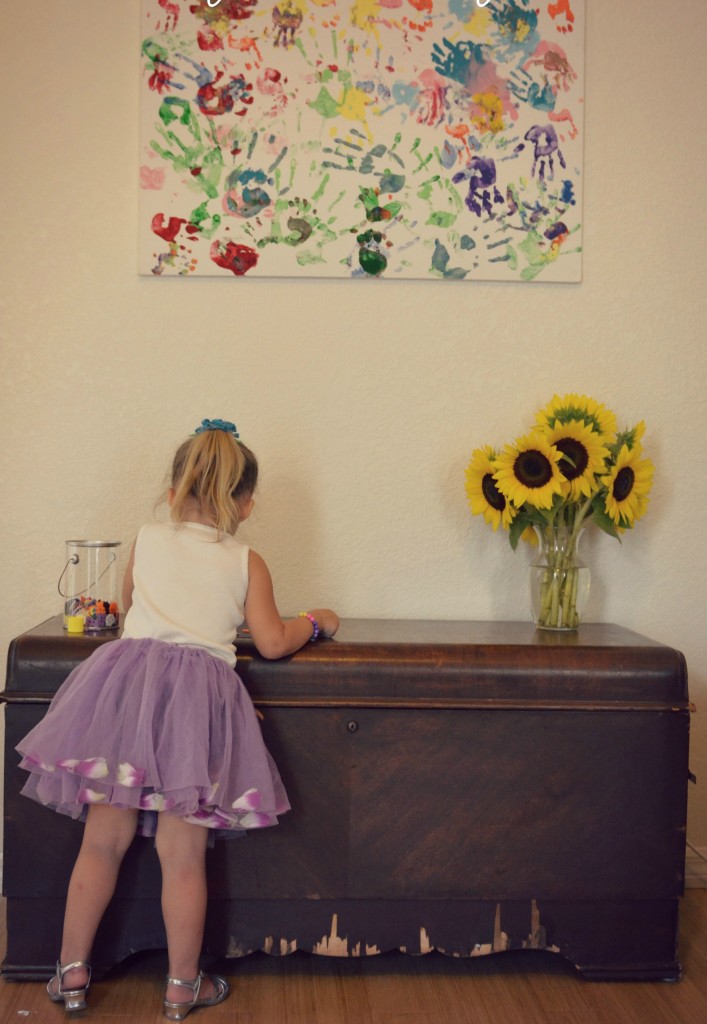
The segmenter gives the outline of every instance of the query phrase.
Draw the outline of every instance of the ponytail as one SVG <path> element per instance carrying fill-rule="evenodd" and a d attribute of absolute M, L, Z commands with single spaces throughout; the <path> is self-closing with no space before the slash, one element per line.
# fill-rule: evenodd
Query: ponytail
<path fill-rule="evenodd" d="M 213 514 L 214 525 L 220 534 L 234 535 L 239 524 L 238 500 L 249 498 L 254 493 L 257 482 L 258 466 L 256 456 L 231 433 L 221 429 L 207 429 L 192 436 L 179 447 L 173 461 L 171 483 L 174 493 L 171 511 L 173 521 L 181 523 L 185 521 L 190 500 L 195 498 L 203 510 Z"/>

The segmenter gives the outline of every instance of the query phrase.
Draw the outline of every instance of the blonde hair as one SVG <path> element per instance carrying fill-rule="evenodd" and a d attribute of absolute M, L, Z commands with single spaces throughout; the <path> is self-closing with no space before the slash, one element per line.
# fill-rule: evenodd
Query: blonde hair
<path fill-rule="evenodd" d="M 255 455 L 231 434 L 222 429 L 204 431 L 191 437 L 178 448 L 173 461 L 171 482 L 174 493 L 171 509 L 172 520 L 179 523 L 184 522 L 192 499 L 196 499 L 203 510 L 214 515 L 214 525 L 220 534 L 234 535 L 239 525 L 238 501 L 252 497 L 257 484 L 258 464 Z"/>

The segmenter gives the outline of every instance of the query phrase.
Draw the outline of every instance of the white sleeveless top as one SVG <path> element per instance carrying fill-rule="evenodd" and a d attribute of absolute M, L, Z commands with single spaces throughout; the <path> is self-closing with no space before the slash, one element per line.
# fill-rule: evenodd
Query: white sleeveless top
<path fill-rule="evenodd" d="M 151 523 L 142 527 L 137 535 L 133 574 L 134 588 L 132 605 L 125 617 L 123 636 L 130 638 L 149 638 L 203 648 L 232 666 L 236 664 L 235 638 L 238 626 L 243 622 L 245 601 L 248 585 L 248 546 L 230 535 L 219 540 L 215 528 L 195 523 Z"/>

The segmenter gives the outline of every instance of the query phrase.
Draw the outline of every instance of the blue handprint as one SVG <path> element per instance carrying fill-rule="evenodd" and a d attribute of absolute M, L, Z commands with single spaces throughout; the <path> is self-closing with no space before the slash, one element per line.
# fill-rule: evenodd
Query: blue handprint
<path fill-rule="evenodd" d="M 511 71 L 508 80 L 509 88 L 520 101 L 527 103 L 537 110 L 551 111 L 555 109 L 556 97 L 550 83 L 546 80 L 541 88 L 540 84 L 532 78 L 526 70 L 519 68 Z"/>
<path fill-rule="evenodd" d="M 482 47 L 467 40 L 463 40 L 458 43 L 452 43 L 449 39 L 445 38 L 441 41 L 446 49 L 442 49 L 439 43 L 434 43 L 432 51 L 432 62 L 439 74 L 466 86 L 470 80 L 470 66 L 473 60 L 476 65 L 484 64 L 484 60 Z"/>

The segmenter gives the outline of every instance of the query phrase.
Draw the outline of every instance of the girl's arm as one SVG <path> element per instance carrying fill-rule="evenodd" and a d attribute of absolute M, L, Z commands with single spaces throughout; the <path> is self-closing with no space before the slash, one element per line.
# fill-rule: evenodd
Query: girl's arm
<path fill-rule="evenodd" d="M 133 570 L 135 554 L 135 541 L 132 547 L 123 581 L 122 594 L 122 599 L 123 613 L 126 614 L 132 605 L 132 597 L 134 585 L 133 578 Z"/>
<path fill-rule="evenodd" d="M 306 644 L 312 637 L 313 627 L 308 618 L 300 617 L 286 621 L 281 618 L 275 602 L 272 580 L 267 566 L 262 557 L 251 549 L 249 553 L 249 581 L 245 604 L 246 620 L 257 649 L 262 656 L 269 659 L 276 659 L 292 653 Z M 329 609 L 312 609 L 311 614 L 317 621 L 322 635 L 333 636 L 339 625 L 338 616 Z"/>

